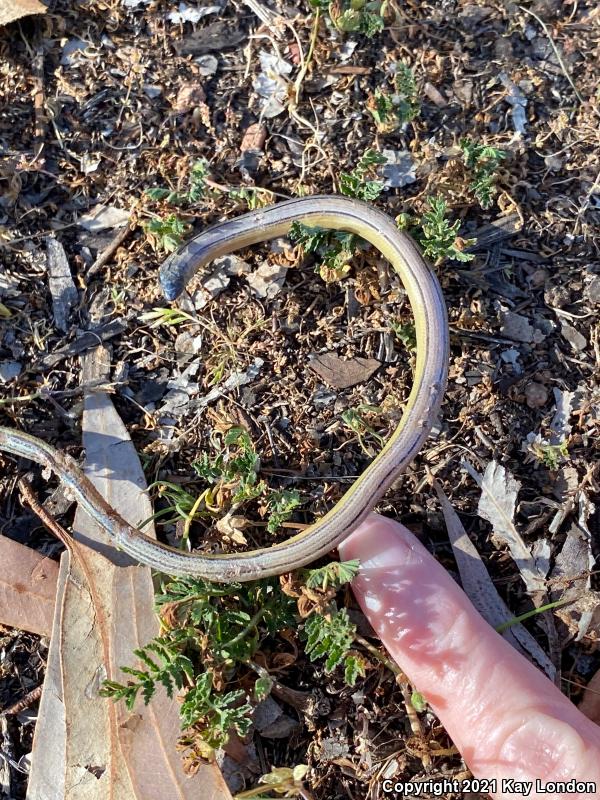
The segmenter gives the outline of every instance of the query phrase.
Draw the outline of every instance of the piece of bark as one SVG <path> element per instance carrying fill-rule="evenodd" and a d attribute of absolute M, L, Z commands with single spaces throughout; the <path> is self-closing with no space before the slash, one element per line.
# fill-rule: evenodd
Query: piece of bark
<path fill-rule="evenodd" d="M 0 622 L 5 625 L 29 631 L 42 636 L 50 636 L 54 612 L 56 587 L 58 572 L 58 563 L 43 555 L 4 536 L 0 536 Z"/>
<path fill-rule="evenodd" d="M 188 55 L 199 56 L 214 51 L 226 50 L 236 46 L 247 37 L 245 32 L 240 28 L 226 20 L 217 20 L 192 33 L 184 38 L 173 43 L 177 54 L 183 56 Z"/>
<path fill-rule="evenodd" d="M 78 336 L 76 340 L 46 355 L 31 367 L 43 367 L 50 368 L 55 366 L 63 360 L 68 357 L 86 352 L 91 349 L 96 347 L 100 341 L 103 342 L 120 334 L 127 328 L 128 322 L 127 318 L 119 318 L 111 321 L 92 330 L 83 332 Z"/>
<path fill-rule="evenodd" d="M 47 12 L 47 7 L 38 0 L 0 0 L 0 27 L 9 23 L 29 15 L 43 14 Z"/>
<path fill-rule="evenodd" d="M 377 359 L 357 357 L 347 360 L 334 353 L 313 354 L 308 367 L 316 373 L 323 382 L 336 389 L 345 389 L 368 380 L 382 364 Z"/>
<path fill-rule="evenodd" d="M 58 664 L 45 683 L 42 703 L 54 704 L 53 714 L 40 714 L 34 742 L 33 763 L 28 800 L 185 800 L 200 797 L 207 800 L 230 800 L 230 795 L 216 766 L 206 764 L 192 777 L 185 775 L 176 744 L 180 729 L 177 701 L 168 699 L 162 686 L 148 706 L 140 699 L 131 713 L 122 704 L 98 696 L 103 679 L 124 680 L 119 666 L 135 664 L 134 649 L 145 645 L 160 629 L 153 610 L 154 594 L 150 569 L 132 564 L 128 556 L 111 548 L 105 533 L 79 509 L 75 517 L 73 553 L 62 556 L 68 567 L 56 615 L 49 664 Z M 113 507 L 134 525 L 152 514 L 139 461 L 124 426 L 106 394 L 86 394 L 82 428 L 87 460 L 85 471 Z M 108 363 L 102 364 L 101 349 L 85 357 L 83 382 L 106 375 Z M 63 787 L 62 793 L 47 794 L 50 782 Z M 151 525 L 143 529 L 151 535 Z"/>
<path fill-rule="evenodd" d="M 494 244 L 501 242 L 513 237 L 522 227 L 522 222 L 520 216 L 516 213 L 499 217 L 491 223 L 482 226 L 471 233 L 470 231 L 468 235 L 476 239 L 476 243 L 470 247 L 466 248 L 465 252 L 472 252 L 488 248 Z"/>
<path fill-rule="evenodd" d="M 57 328 L 66 333 L 69 329 L 69 319 L 72 308 L 78 301 L 78 293 L 73 281 L 65 251 L 61 243 L 50 235 L 46 240 L 47 267 L 49 287 L 52 299 L 54 321 Z"/>
<path fill-rule="evenodd" d="M 62 800 L 66 797 L 65 788 L 65 754 L 66 720 L 62 689 L 61 660 L 60 642 L 62 625 L 62 605 L 59 601 L 56 606 L 43 690 L 38 713 L 38 719 L 35 730 L 32 757 L 32 765 L 28 781 L 27 800 Z M 57 599 L 63 598 L 69 578 L 70 552 L 62 554 L 57 582 Z"/>

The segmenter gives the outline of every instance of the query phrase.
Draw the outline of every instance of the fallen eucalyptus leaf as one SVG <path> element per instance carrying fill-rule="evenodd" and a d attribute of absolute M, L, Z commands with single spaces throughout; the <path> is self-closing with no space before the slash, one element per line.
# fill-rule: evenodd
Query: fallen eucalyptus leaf
<path fill-rule="evenodd" d="M 498 593 L 477 550 L 469 538 L 458 516 L 452 507 L 448 499 L 437 483 L 433 484 L 440 501 L 447 529 L 460 575 L 463 589 L 475 607 L 491 626 L 495 628 L 515 618 Z M 535 639 L 521 623 L 515 623 L 500 633 L 510 644 L 543 669 L 547 676 L 554 681 L 556 674 L 556 669 L 547 655 Z"/>

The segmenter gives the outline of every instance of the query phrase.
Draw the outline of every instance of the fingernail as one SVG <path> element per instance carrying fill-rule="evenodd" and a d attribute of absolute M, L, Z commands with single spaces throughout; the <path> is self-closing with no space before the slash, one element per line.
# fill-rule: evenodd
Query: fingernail
<path fill-rule="evenodd" d="M 411 558 L 412 550 L 412 542 L 416 541 L 411 533 L 403 526 L 391 519 L 376 514 L 372 514 L 338 547 L 341 560 L 359 559 L 362 570 L 371 569 L 386 568 L 392 565 L 396 566 L 400 563 Z"/>

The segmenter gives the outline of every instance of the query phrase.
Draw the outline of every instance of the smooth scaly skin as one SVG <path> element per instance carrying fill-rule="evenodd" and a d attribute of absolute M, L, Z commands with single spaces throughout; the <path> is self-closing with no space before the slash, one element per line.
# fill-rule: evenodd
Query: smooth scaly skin
<path fill-rule="evenodd" d="M 33 460 L 54 471 L 85 511 L 109 533 L 115 544 L 140 562 L 170 575 L 191 575 L 224 582 L 253 580 L 297 569 L 329 552 L 348 536 L 367 515 L 397 477 L 415 457 L 427 437 L 436 418 L 446 385 L 449 337 L 445 305 L 439 284 L 411 238 L 399 230 L 388 216 L 362 202 L 335 196 L 315 196 L 280 203 L 211 227 L 187 243 L 165 261 L 160 270 L 161 285 L 168 300 L 175 300 L 197 270 L 217 257 L 262 241 L 286 235 L 294 221 L 317 227 L 347 231 L 359 235 L 378 248 L 398 273 L 408 294 L 415 320 L 417 351 L 414 383 L 400 424 L 380 453 L 331 511 L 299 534 L 280 544 L 245 553 L 210 555 L 184 552 L 157 542 L 126 523 L 103 499 L 73 460 L 37 439 L 19 431 L 0 427 L 0 449 Z"/>

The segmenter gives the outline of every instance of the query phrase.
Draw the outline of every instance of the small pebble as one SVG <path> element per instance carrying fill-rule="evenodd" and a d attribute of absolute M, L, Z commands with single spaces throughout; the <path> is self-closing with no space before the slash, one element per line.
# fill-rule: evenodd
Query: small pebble
<path fill-rule="evenodd" d="M 569 289 L 564 286 L 552 286 L 547 288 L 544 294 L 544 299 L 547 305 L 551 307 L 563 308 L 565 306 L 571 304 L 571 294 Z"/>
<path fill-rule="evenodd" d="M 600 276 L 595 276 L 586 288 L 585 293 L 587 299 L 592 303 L 596 305 L 600 305 Z"/>
<path fill-rule="evenodd" d="M 22 369 L 21 363 L 14 361 L 2 361 L 0 364 L 0 383 L 8 382 L 19 376 Z"/>
<path fill-rule="evenodd" d="M 544 385 L 536 382 L 532 382 L 527 385 L 524 392 L 527 406 L 532 409 L 541 408 L 548 402 L 548 391 Z"/>
<path fill-rule="evenodd" d="M 565 322 L 563 322 L 561 328 L 563 337 L 568 341 L 572 348 L 576 351 L 581 351 L 585 349 L 587 345 L 587 340 L 583 335 L 572 326 Z"/>
<path fill-rule="evenodd" d="M 538 268 L 533 272 L 529 278 L 529 282 L 532 288 L 539 288 L 545 284 L 549 276 L 548 271 L 542 268 Z"/>

